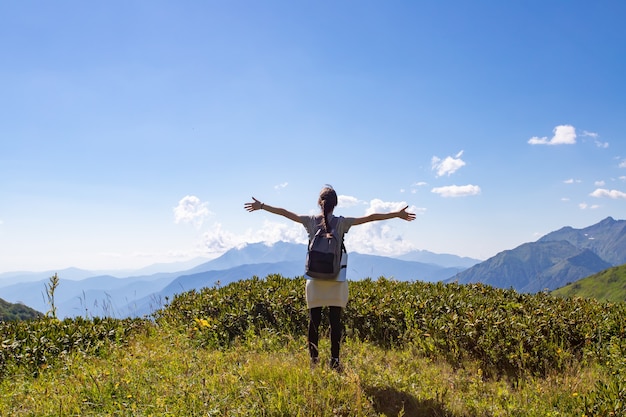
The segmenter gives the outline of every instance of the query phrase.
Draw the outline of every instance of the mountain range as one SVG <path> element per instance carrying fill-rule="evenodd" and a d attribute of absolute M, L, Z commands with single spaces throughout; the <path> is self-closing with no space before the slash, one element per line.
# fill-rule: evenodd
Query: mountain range
<path fill-rule="evenodd" d="M 83 316 L 106 316 L 122 317 L 147 315 L 161 307 L 176 294 L 194 289 L 223 285 L 242 279 L 278 274 L 288 277 L 302 276 L 306 245 L 278 242 L 272 245 L 257 243 L 230 250 L 217 258 L 209 261 L 197 259 L 180 265 L 157 265 L 123 276 L 122 272 L 98 273 L 73 268 L 49 272 L 17 272 L 0 274 L 0 298 L 13 303 L 21 303 L 43 313 L 50 309 L 44 293 L 48 278 L 56 272 L 61 280 L 55 294 L 55 303 L 59 317 Z M 469 283 L 479 282 L 501 288 L 512 288 L 521 292 L 535 292 L 555 289 L 615 266 L 626 264 L 626 221 L 609 217 L 596 224 L 582 229 L 566 227 L 550 233 L 539 239 L 499 253 L 485 261 L 425 251 L 415 251 L 396 258 L 350 252 L 347 276 L 349 280 L 384 277 L 410 281 L 435 281 Z"/>
<path fill-rule="evenodd" d="M 55 304 L 59 317 L 102 315 L 121 317 L 146 315 L 161 307 L 176 294 L 194 289 L 225 284 L 254 276 L 264 277 L 270 274 L 280 274 L 287 277 L 302 276 L 307 245 L 278 242 L 270 246 L 262 243 L 250 244 L 242 248 L 232 249 L 217 258 L 181 271 L 134 275 L 123 277 L 106 274 L 99 274 L 74 268 L 64 270 L 35 273 L 30 272 L 0 273 L 0 297 L 10 302 L 24 304 L 44 313 L 50 308 L 44 290 L 49 278 L 56 272 L 61 280 L 55 294 Z M 349 253 L 349 265 L 347 276 L 349 280 L 383 276 L 400 280 L 440 281 L 481 261 L 447 254 L 437 254 L 426 251 L 416 251 L 405 255 L 403 259 L 361 254 L 354 252 Z M 414 259 L 423 259 L 429 262 L 420 262 Z M 141 271 L 151 271 L 153 267 Z"/>
<path fill-rule="evenodd" d="M 541 237 L 535 242 L 523 244 L 511 250 L 503 251 L 485 261 L 458 273 L 445 282 L 471 283 L 478 282 L 502 288 L 512 288 L 521 292 L 536 292 L 546 290 L 553 290 L 611 267 L 626 264 L 626 221 L 608 217 L 594 225 L 580 229 L 565 227 Z"/>

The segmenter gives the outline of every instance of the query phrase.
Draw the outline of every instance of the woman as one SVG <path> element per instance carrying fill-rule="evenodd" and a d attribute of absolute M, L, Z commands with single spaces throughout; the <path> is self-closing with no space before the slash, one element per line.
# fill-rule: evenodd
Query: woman
<path fill-rule="evenodd" d="M 348 286 L 347 281 L 326 280 L 314 279 L 305 275 L 307 279 L 305 289 L 307 305 L 309 312 L 308 345 L 312 365 L 316 365 L 319 359 L 318 342 L 319 338 L 318 331 L 321 320 L 322 307 L 328 306 L 330 310 L 329 314 L 331 335 L 331 354 L 330 367 L 338 371 L 342 369 L 339 359 L 340 343 L 342 335 L 341 318 L 342 309 L 346 307 L 348 299 Z M 343 241 L 343 237 L 351 227 L 370 222 L 398 218 L 410 221 L 415 220 L 415 214 L 406 211 L 408 206 L 396 212 L 382 213 L 376 213 L 361 217 L 334 217 L 333 212 L 338 202 L 338 198 L 334 189 L 327 185 L 321 190 L 318 201 L 321 211 L 320 215 L 299 215 L 287 210 L 265 204 L 253 197 L 253 201 L 244 205 L 245 209 L 250 212 L 262 210 L 285 217 L 304 226 L 308 233 L 310 241 L 321 228 L 328 233 L 331 222 L 335 222 L 335 232 Z"/>

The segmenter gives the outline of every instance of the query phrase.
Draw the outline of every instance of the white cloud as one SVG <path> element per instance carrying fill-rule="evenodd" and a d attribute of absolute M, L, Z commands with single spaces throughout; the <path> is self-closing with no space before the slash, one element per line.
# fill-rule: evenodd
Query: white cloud
<path fill-rule="evenodd" d="M 212 214 L 208 209 L 208 203 L 199 201 L 201 200 L 197 197 L 192 195 L 187 195 L 179 201 L 178 205 L 172 210 L 174 211 L 175 223 L 193 223 L 197 228 L 201 226 L 205 218 Z"/>
<path fill-rule="evenodd" d="M 244 245 L 244 237 L 222 229 L 222 225 L 219 223 L 215 223 L 209 230 L 203 234 L 201 239 L 202 243 L 201 244 L 204 250 L 210 254 L 216 254 L 223 253 L 230 249 Z"/>
<path fill-rule="evenodd" d="M 626 176 L 620 176 L 619 179 L 623 181 L 626 181 Z"/>
<path fill-rule="evenodd" d="M 603 187 L 605 185 L 605 181 L 601 180 L 597 181 L 593 184 L 597 187 Z"/>
<path fill-rule="evenodd" d="M 619 165 L 619 168 L 626 168 L 626 159 L 625 159 L 621 161 Z"/>
<path fill-rule="evenodd" d="M 416 249 L 413 244 L 403 239 L 402 235 L 396 231 L 396 227 L 402 227 L 406 222 L 396 219 L 392 219 L 387 221 L 366 223 L 351 228 L 345 239 L 346 246 L 349 252 L 353 251 L 368 254 L 389 255 L 387 256 L 398 255 Z M 399 210 L 407 206 L 407 202 L 385 202 L 379 199 L 373 199 L 366 210 L 365 215 Z M 408 212 L 423 213 L 426 209 L 421 208 L 409 207 Z"/>
<path fill-rule="evenodd" d="M 462 167 L 467 164 L 461 159 L 460 159 L 464 151 L 460 151 L 453 157 L 449 156 L 442 160 L 442 159 L 434 155 L 431 160 L 431 164 L 432 170 L 437 171 L 436 176 L 438 177 L 446 175 L 450 176 L 452 174 Z"/>
<path fill-rule="evenodd" d="M 279 184 L 275 186 L 274 185 L 274 189 L 278 190 L 286 188 L 288 186 L 288 182 L 284 182 L 284 183 Z"/>
<path fill-rule="evenodd" d="M 613 199 L 626 199 L 626 193 L 616 190 L 610 190 L 606 189 L 598 188 L 589 195 L 598 198 L 607 197 Z"/>
<path fill-rule="evenodd" d="M 596 140 L 595 143 L 597 147 L 606 149 L 607 148 L 609 147 L 609 143 L 607 142 L 603 142 Z"/>
<path fill-rule="evenodd" d="M 376 213 L 380 213 L 400 210 L 401 209 L 407 206 L 407 202 L 386 202 L 382 200 L 378 199 L 374 199 L 370 201 L 370 204 L 366 211 L 365 215 Z"/>
<path fill-rule="evenodd" d="M 432 188 L 431 192 L 441 195 L 443 197 L 460 197 L 476 195 L 480 194 L 481 190 L 479 186 L 469 184 L 467 185 L 459 186 L 455 185 Z"/>
<path fill-rule="evenodd" d="M 575 128 L 570 125 L 559 125 L 554 128 L 553 132 L 554 134 L 552 138 L 548 140 L 548 137 L 533 137 L 527 141 L 532 145 L 551 145 L 576 144 L 576 135 Z"/>
<path fill-rule="evenodd" d="M 262 228 L 255 233 L 254 237 L 256 237 L 258 241 L 268 242 L 273 244 L 279 241 L 283 241 L 295 243 L 306 243 L 308 239 L 305 229 L 301 224 L 289 222 L 288 224 L 270 221 L 265 221 Z"/>
<path fill-rule="evenodd" d="M 594 139 L 598 138 L 599 135 L 597 133 L 593 132 L 589 132 L 585 130 L 584 130 L 581 135 L 581 136 L 585 136 L 594 138 Z"/>
<path fill-rule="evenodd" d="M 338 198 L 338 207 L 342 208 L 346 208 L 355 206 L 364 202 L 357 199 L 356 197 L 343 195 L 339 195 Z"/>
<path fill-rule="evenodd" d="M 300 223 L 285 223 L 265 221 L 261 229 L 253 231 L 249 230 L 244 234 L 236 234 L 223 229 L 220 223 L 214 224 L 210 229 L 202 235 L 202 246 L 204 251 L 209 254 L 219 254 L 236 247 L 241 247 L 249 243 L 253 243 L 264 242 L 269 244 L 273 244 L 279 241 L 295 243 L 306 243 L 307 239 L 306 232 Z"/>

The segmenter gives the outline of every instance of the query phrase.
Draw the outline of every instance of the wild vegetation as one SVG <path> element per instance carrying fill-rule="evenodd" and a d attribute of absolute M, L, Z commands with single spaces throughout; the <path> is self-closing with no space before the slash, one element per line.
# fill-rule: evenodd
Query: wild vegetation
<path fill-rule="evenodd" d="M 302 278 L 292 279 L 273 274 L 263 279 L 256 277 L 224 286 L 179 294 L 152 317 L 144 319 L 80 318 L 59 321 L 50 313 L 39 320 L 0 323 L 3 338 L 0 359 L 0 415 L 146 415 L 371 416 L 539 416 L 626 415 L 626 305 L 579 298 L 558 298 L 545 293 L 528 295 L 478 284 L 468 285 L 395 281 L 384 279 L 350 282 L 351 300 L 344 314 L 346 341 L 343 348 L 345 371 L 339 374 L 322 365 L 310 369 L 305 347 L 306 315 Z M 322 339 L 321 353 L 328 352 L 327 338 Z"/>

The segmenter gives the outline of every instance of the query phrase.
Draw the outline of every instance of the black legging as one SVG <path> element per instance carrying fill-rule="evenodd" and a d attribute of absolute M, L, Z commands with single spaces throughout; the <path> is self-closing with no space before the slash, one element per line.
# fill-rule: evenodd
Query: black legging
<path fill-rule="evenodd" d="M 339 358 L 340 349 L 340 345 L 342 334 L 341 319 L 342 307 L 331 306 L 329 315 L 330 327 L 331 355 L 334 358 Z M 319 353 L 318 347 L 319 337 L 318 331 L 321 321 L 322 307 L 310 308 L 309 311 L 308 344 L 310 354 L 312 358 L 317 358 Z"/>

